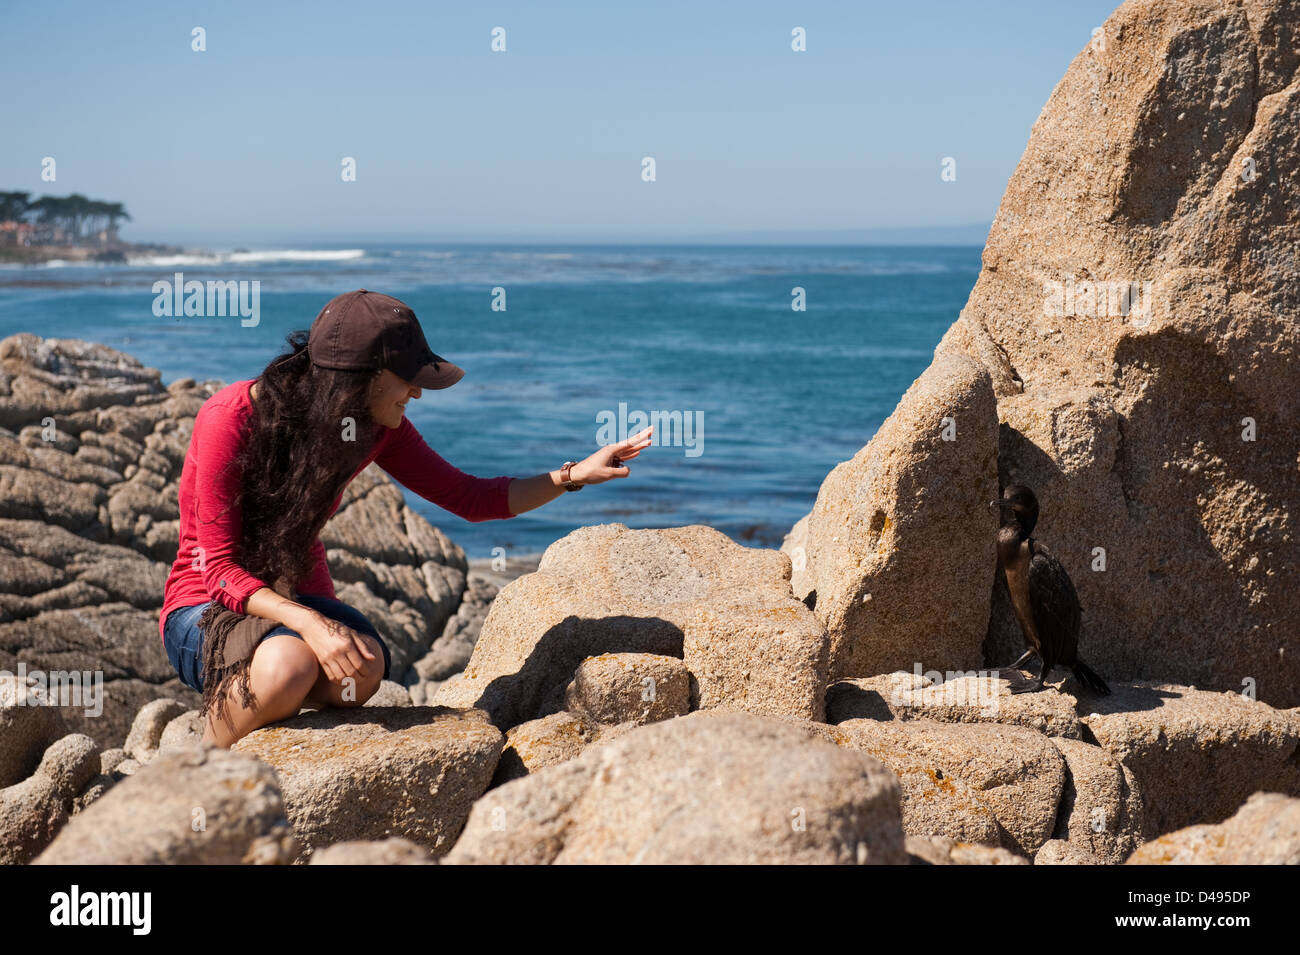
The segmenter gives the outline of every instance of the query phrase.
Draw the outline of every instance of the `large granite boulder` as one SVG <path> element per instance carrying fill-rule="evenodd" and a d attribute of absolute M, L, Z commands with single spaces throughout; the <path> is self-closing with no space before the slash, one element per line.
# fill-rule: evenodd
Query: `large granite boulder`
<path fill-rule="evenodd" d="M 1038 534 L 1071 570 L 1084 608 L 1085 656 L 1106 677 L 1161 679 L 1226 690 L 1256 683 L 1259 698 L 1285 707 L 1300 703 L 1300 661 L 1293 622 L 1300 614 L 1300 541 L 1289 518 L 1300 498 L 1300 434 L 1294 426 L 1295 395 L 1300 386 L 1296 314 L 1300 307 L 1300 181 L 1291 173 L 1300 158 L 1300 84 L 1297 80 L 1296 9 L 1291 0 L 1227 4 L 1203 0 L 1130 0 L 1105 21 L 1100 42 L 1086 42 L 1042 111 L 988 236 L 981 275 L 950 338 L 989 369 L 998 397 L 1000 475 L 1035 487 L 1043 505 Z M 1008 605 L 1000 598 L 989 631 L 994 657 L 1015 653 L 1020 638 Z"/>
<path fill-rule="evenodd" d="M 690 711 L 690 673 L 682 659 L 650 654 L 604 654 L 582 661 L 565 691 L 565 702 L 568 710 L 584 714 L 597 724 L 648 723 L 683 715 Z"/>
<path fill-rule="evenodd" d="M 1114 695 L 1093 700 L 1083 721 L 1102 749 L 1130 772 L 1143 799 L 1145 839 L 1191 825 L 1217 823 L 1229 817 L 1254 791 L 1263 789 L 1300 797 L 1300 720 L 1293 714 L 1232 692 L 1211 692 L 1171 684 L 1113 685 Z"/>
<path fill-rule="evenodd" d="M 714 529 L 703 525 L 638 531 L 618 523 L 582 527 L 548 547 L 535 572 L 518 578 L 503 589 L 493 602 L 466 670 L 440 686 L 432 700 L 438 705 L 482 707 L 502 729 L 563 710 L 565 690 L 583 659 L 608 653 L 641 653 L 682 658 L 692 677 L 691 701 L 694 708 L 729 708 L 764 714 L 821 720 L 827 669 L 827 639 L 823 626 L 790 591 L 790 560 L 780 552 L 742 547 Z"/>
<path fill-rule="evenodd" d="M 252 732 L 232 745 L 232 751 L 253 755 L 276 768 L 290 820 L 306 854 L 337 842 L 402 837 L 425 847 L 436 857 L 445 854 L 461 830 L 474 802 L 489 787 L 502 749 L 503 736 L 480 711 L 408 706 L 391 708 L 330 709 L 306 713 Z"/>
<path fill-rule="evenodd" d="M 1130 865 L 1173 864 L 1206 865 L 1300 865 L 1300 799 L 1273 792 L 1255 792 L 1234 815 L 1221 823 L 1197 825 L 1175 831 L 1143 845 L 1126 862 Z"/>
<path fill-rule="evenodd" d="M 14 673 L 20 660 L 31 670 L 93 673 L 102 681 L 102 713 L 87 713 L 87 707 L 60 707 L 68 728 L 91 736 L 103 747 L 121 746 L 138 709 L 155 698 L 171 698 L 191 708 L 199 697 L 179 681 L 168 662 L 157 629 L 164 584 L 178 545 L 177 488 L 197 411 L 223 382 L 182 379 L 164 387 L 159 372 L 108 346 L 22 333 L 0 341 L 0 668 Z M 340 508 L 321 533 L 339 597 L 366 613 L 391 648 L 394 681 L 400 682 L 455 616 L 469 570 L 463 551 L 403 503 L 402 491 L 374 464 L 347 487 Z"/>
<path fill-rule="evenodd" d="M 201 744 L 166 751 L 116 785 L 70 821 L 34 863 L 58 865 L 195 864 L 286 864 L 294 860 L 298 846 L 285 815 L 275 771 L 260 759 Z"/>
<path fill-rule="evenodd" d="M 867 677 L 897 669 L 974 669 L 981 664 L 996 556 L 994 548 L 997 520 L 988 503 L 997 496 L 998 417 L 989 373 L 977 362 L 951 351 L 940 356 L 910 388 L 870 442 L 826 477 L 811 513 L 783 545 L 797 570 L 791 580 L 795 595 L 810 602 L 831 636 L 831 678 Z"/>
<path fill-rule="evenodd" d="M 984 463 L 985 380 L 996 398 L 998 479 L 1032 485 L 1042 506 L 1036 535 L 1056 553 L 1074 579 L 1084 609 L 1083 656 L 1108 679 L 1161 679 L 1227 691 L 1253 685 L 1259 698 L 1282 707 L 1300 703 L 1300 662 L 1294 621 L 1300 617 L 1300 540 L 1291 517 L 1300 499 L 1300 432 L 1294 426 L 1295 395 L 1300 389 L 1300 265 L 1294 251 L 1300 243 L 1300 87 L 1295 0 L 1128 0 L 1094 36 L 1079 36 L 1080 51 L 1042 110 L 989 233 L 978 283 L 914 389 L 934 393 L 927 404 L 910 391 L 869 447 L 829 475 L 811 515 L 792 530 L 786 549 L 805 548 L 805 573 L 794 577 L 795 593 L 817 588 L 817 610 L 838 643 L 853 637 L 855 653 L 896 646 L 896 653 L 835 675 L 868 676 L 920 660 L 927 669 L 970 668 L 970 620 L 943 626 L 959 607 L 989 622 L 984 661 L 1002 665 L 1018 656 L 1023 642 L 1002 583 L 992 577 L 991 526 L 968 511 L 987 490 Z M 979 570 L 993 586 L 991 612 L 983 614 L 967 591 Z M 952 406 L 958 440 L 928 446 Z M 977 409 L 974 443 L 963 439 L 963 401 Z M 915 573 L 887 574 L 915 546 Z M 953 560 L 949 573 L 926 570 L 926 555 Z M 896 527 L 905 516 L 923 525 L 911 541 Z M 932 527 L 946 507 L 953 517 L 939 538 Z M 963 370 L 957 352 L 981 366 Z"/>
<path fill-rule="evenodd" d="M 899 671 L 872 677 L 842 680 L 832 685 L 827 691 L 827 723 L 836 724 L 852 719 L 897 720 L 927 719 L 942 722 L 974 723 L 978 722 L 1003 723 L 1025 726 L 1051 736 L 1080 739 L 1084 728 L 1077 714 L 1077 699 L 1067 692 L 1043 692 L 1011 695 L 1007 679 L 982 671 L 935 671 L 931 674 Z"/>
<path fill-rule="evenodd" d="M 463 833 L 444 863 L 560 863 L 736 864 L 773 863 L 900 864 L 907 861 L 899 815 L 898 780 L 874 758 L 818 740 L 815 724 L 711 709 L 635 728 L 617 739 L 591 748 L 579 757 L 494 788 L 476 803 Z"/>
<path fill-rule="evenodd" d="M 883 722 L 857 718 L 821 730 L 823 737 L 840 745 L 872 754 L 899 776 L 902 784 L 904 829 L 909 835 L 950 837 L 959 841 L 996 845 L 1027 857 L 1052 837 L 1065 784 L 1065 763 L 1058 749 L 1043 734 L 1020 726 L 979 723 L 942 723 L 925 719 Z"/>
<path fill-rule="evenodd" d="M 23 781 L 37 769 L 47 748 L 67 733 L 67 725 L 59 708 L 52 705 L 46 688 L 30 678 L 21 678 L 15 673 L 0 673 L 0 788 Z"/>
<path fill-rule="evenodd" d="M 1078 740 L 1058 737 L 1051 740 L 1066 761 L 1066 780 L 1054 836 L 1056 847 L 1046 858 L 1064 860 L 1052 864 L 1067 864 L 1076 856 L 1108 864 L 1121 864 L 1144 841 L 1147 826 L 1142 793 L 1135 774 L 1103 748 Z M 1035 855 L 1035 865 L 1046 862 Z"/>
<path fill-rule="evenodd" d="M 90 738 L 80 734 L 70 734 L 52 745 L 46 750 L 35 773 L 20 783 L 0 789 L 0 865 L 22 864 L 27 862 L 47 846 L 75 809 L 76 800 L 100 769 L 99 748 Z"/>

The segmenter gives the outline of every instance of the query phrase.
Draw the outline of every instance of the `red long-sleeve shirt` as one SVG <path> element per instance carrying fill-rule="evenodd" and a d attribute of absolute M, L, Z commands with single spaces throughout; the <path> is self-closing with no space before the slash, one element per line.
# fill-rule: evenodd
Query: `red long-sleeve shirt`
<path fill-rule="evenodd" d="M 178 554 L 165 585 L 163 606 L 159 618 L 160 637 L 169 611 L 215 599 L 236 612 L 243 613 L 249 595 L 270 584 L 246 572 L 234 559 L 243 531 L 237 503 L 240 481 L 234 460 L 240 446 L 242 425 L 252 410 L 249 393 L 253 380 L 235 382 L 217 392 L 205 402 L 197 414 L 178 489 L 180 517 Z M 432 450 L 405 416 L 397 429 L 380 426 L 380 438 L 353 478 L 373 461 L 405 487 L 447 510 L 473 522 L 514 517 L 508 506 L 509 477 L 479 478 L 460 471 Z M 299 593 L 335 597 L 323 544 L 318 537 L 313 546 L 314 568 L 296 588 Z M 336 512 L 343 496 L 341 491 L 330 508 L 330 517 Z"/>

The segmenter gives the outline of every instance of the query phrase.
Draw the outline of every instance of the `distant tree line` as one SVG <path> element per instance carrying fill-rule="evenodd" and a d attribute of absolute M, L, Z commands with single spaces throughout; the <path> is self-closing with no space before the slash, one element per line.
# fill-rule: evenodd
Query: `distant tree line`
<path fill-rule="evenodd" d="M 0 192 L 0 222 L 34 222 L 60 231 L 65 242 L 77 242 L 104 232 L 115 237 L 119 221 L 132 221 L 122 203 L 109 203 L 74 193 L 66 197 L 44 196 L 32 202 L 29 192 Z"/>

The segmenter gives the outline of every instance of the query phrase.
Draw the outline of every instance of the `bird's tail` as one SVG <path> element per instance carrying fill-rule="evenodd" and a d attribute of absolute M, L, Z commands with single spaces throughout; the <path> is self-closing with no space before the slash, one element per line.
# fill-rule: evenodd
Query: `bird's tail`
<path fill-rule="evenodd" d="M 1077 660 L 1072 667 L 1072 672 L 1082 686 L 1090 691 L 1103 695 L 1108 695 L 1112 692 L 1103 679 L 1094 671 L 1081 661 Z"/>

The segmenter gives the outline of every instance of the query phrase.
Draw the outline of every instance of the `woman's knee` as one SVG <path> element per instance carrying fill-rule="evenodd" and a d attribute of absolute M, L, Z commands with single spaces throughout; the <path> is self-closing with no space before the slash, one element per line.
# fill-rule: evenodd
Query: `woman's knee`
<path fill-rule="evenodd" d="M 292 695 L 303 698 L 310 691 L 319 674 L 319 664 L 312 649 L 300 638 L 287 634 L 281 634 L 264 640 L 255 650 L 252 665 L 252 677 L 264 691 L 274 695 Z"/>

